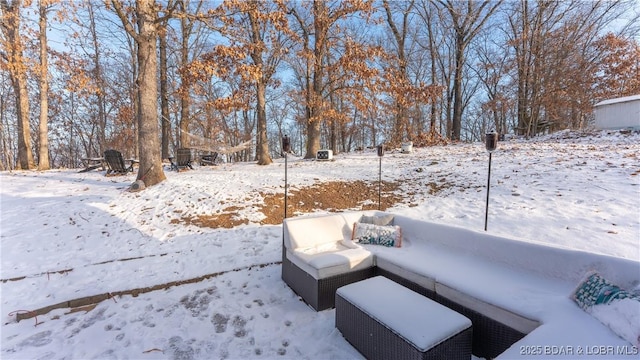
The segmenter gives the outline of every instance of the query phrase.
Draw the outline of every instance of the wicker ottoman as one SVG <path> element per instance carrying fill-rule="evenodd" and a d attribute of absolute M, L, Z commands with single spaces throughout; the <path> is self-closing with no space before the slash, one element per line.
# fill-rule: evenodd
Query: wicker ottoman
<path fill-rule="evenodd" d="M 336 326 L 346 340 L 368 359 L 428 359 L 467 360 L 471 359 L 472 341 L 472 322 L 462 315 L 382 276 L 378 276 L 341 287 L 336 291 Z"/>

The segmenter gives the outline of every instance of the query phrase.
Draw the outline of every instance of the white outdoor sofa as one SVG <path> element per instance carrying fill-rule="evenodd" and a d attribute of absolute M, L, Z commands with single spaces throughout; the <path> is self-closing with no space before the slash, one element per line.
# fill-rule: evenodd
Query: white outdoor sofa
<path fill-rule="evenodd" d="M 587 272 L 594 271 L 623 288 L 637 289 L 640 283 L 640 262 L 537 243 L 505 238 L 455 227 L 421 221 L 394 214 L 394 225 L 401 227 L 403 239 L 401 248 L 356 244 L 351 241 L 352 225 L 364 215 L 383 215 L 379 212 L 347 212 L 326 215 L 303 216 L 285 219 L 283 226 L 283 249 L 282 278 L 304 301 L 318 311 L 334 307 L 336 290 L 342 286 L 375 276 L 382 275 L 468 317 L 473 323 L 473 354 L 478 357 L 503 359 L 548 357 L 565 359 L 584 358 L 632 359 L 637 357 L 637 348 L 614 333 L 609 328 L 577 306 L 570 296 Z"/>

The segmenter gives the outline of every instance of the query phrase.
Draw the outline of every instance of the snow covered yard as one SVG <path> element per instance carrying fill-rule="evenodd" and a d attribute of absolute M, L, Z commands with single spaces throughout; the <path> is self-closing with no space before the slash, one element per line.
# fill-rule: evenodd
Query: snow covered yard
<path fill-rule="evenodd" d="M 277 159 L 273 166 L 261 167 L 251 163 L 226 164 L 177 173 L 167 171 L 167 181 L 137 194 L 126 191 L 136 175 L 105 177 L 103 172 L 77 173 L 77 169 L 40 172 L 0 172 L 1 192 L 1 354 L 2 359 L 150 359 L 277 358 L 336 359 L 361 357 L 334 328 L 334 310 L 316 313 L 300 301 L 280 279 L 281 225 L 260 225 L 265 218 L 262 194 L 284 194 L 284 159 Z M 502 141 L 493 156 L 488 228 L 490 233 L 640 261 L 640 134 L 563 132 L 532 140 Z M 400 183 L 397 193 L 404 200 L 386 210 L 418 219 L 480 230 L 484 227 L 488 156 L 481 143 L 417 149 L 411 154 L 388 152 L 382 159 L 383 181 Z M 318 162 L 289 157 L 288 181 L 293 190 L 333 181 L 377 183 L 379 158 L 372 152 L 341 154 L 332 162 Z M 71 313 L 68 308 L 54 310 L 36 318 L 16 322 L 16 314 L 83 297 L 143 288 L 137 295 L 117 296 Z M 214 215 L 246 220 L 246 224 L 227 229 L 187 225 L 184 219 Z M 192 279 L 201 280 L 181 285 L 175 283 Z M 377 204 L 377 197 L 364 205 Z M 147 289 L 162 284 L 158 290 Z"/>

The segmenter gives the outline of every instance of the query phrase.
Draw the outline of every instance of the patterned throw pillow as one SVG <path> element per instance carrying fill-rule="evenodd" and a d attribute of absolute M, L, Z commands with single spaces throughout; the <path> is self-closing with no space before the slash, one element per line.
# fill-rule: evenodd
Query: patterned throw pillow
<path fill-rule="evenodd" d="M 402 233 L 399 226 L 381 226 L 373 224 L 356 222 L 353 227 L 352 238 L 353 241 L 363 244 L 381 245 L 389 247 L 401 247 L 402 239 Z"/>
<path fill-rule="evenodd" d="M 573 297 L 574 301 L 584 310 L 599 304 L 609 304 L 613 301 L 627 298 L 631 298 L 640 301 L 640 296 L 635 295 L 611 283 L 596 272 L 590 272 L 581 283 L 574 292 Z"/>
<path fill-rule="evenodd" d="M 636 294 L 629 292 L 613 284 L 595 272 L 589 272 L 571 295 L 572 299 L 585 311 L 607 326 L 615 333 L 635 346 L 640 347 L 640 296 Z"/>

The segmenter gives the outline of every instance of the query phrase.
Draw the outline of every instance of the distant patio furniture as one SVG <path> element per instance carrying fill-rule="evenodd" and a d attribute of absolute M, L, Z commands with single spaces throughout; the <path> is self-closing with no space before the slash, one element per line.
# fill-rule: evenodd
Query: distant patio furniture
<path fill-rule="evenodd" d="M 218 154 L 219 153 L 215 152 L 211 154 L 204 154 L 200 156 L 200 164 L 201 166 L 210 165 L 216 165 L 216 161 L 218 157 Z"/>
<path fill-rule="evenodd" d="M 82 158 L 81 160 L 84 166 L 85 167 L 78 172 L 82 172 L 81 173 L 90 171 L 99 168 L 102 170 L 106 169 L 105 168 L 105 163 L 104 165 L 105 159 L 103 158 Z"/>
<path fill-rule="evenodd" d="M 175 158 L 176 160 L 174 163 L 174 157 L 169 157 L 169 161 L 171 162 L 171 169 L 179 172 L 181 168 L 182 170 L 187 168 L 193 169 L 191 162 L 191 149 L 187 148 L 180 148 L 176 150 L 176 154 Z"/>
<path fill-rule="evenodd" d="M 116 150 L 111 149 L 104 152 L 104 158 L 108 166 L 107 170 L 106 175 L 123 175 L 129 172 L 133 172 L 133 165 L 139 161 L 133 159 L 129 159 L 125 160 L 120 152 Z M 130 165 L 126 166 L 127 161 Z"/>

